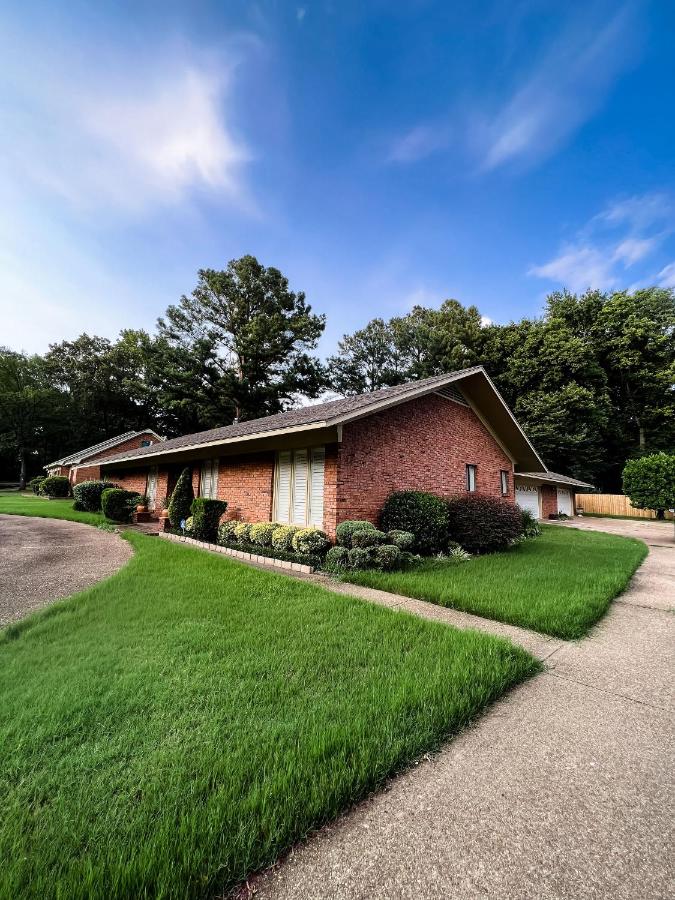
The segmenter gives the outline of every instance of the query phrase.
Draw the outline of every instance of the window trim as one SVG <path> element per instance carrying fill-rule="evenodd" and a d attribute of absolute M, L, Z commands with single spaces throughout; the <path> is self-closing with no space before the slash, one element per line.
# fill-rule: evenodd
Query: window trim
<path fill-rule="evenodd" d="M 500 482 L 501 492 L 502 496 L 509 496 L 510 492 L 509 479 L 509 474 L 508 470 L 500 469 Z"/>
<path fill-rule="evenodd" d="M 477 491 L 477 464 L 466 464 L 465 470 L 466 480 L 465 485 L 466 491 L 472 493 Z"/>

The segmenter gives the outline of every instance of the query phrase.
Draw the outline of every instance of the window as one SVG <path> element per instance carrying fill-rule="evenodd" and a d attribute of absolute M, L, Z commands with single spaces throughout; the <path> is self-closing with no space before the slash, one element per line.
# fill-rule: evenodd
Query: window
<path fill-rule="evenodd" d="M 218 460 L 207 460 L 202 463 L 199 487 L 199 496 L 210 499 L 217 499 L 218 471 Z"/>
<path fill-rule="evenodd" d="M 142 440 L 140 446 L 143 447 L 151 446 L 152 442 L 151 440 Z"/>
<path fill-rule="evenodd" d="M 274 487 L 273 519 L 281 523 L 323 527 L 323 502 L 325 459 L 325 447 L 289 451 L 280 451 L 277 456 Z"/>
<path fill-rule="evenodd" d="M 466 490 L 469 492 L 476 492 L 476 465 L 467 464 L 466 467 Z"/>
<path fill-rule="evenodd" d="M 501 486 L 501 492 L 503 496 L 507 496 L 509 493 L 508 470 L 500 470 Z"/>

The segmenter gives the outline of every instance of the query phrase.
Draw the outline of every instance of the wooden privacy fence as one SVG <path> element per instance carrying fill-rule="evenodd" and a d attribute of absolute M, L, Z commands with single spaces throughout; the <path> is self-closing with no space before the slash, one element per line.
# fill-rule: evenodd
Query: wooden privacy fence
<path fill-rule="evenodd" d="M 656 511 L 638 509 L 632 506 L 628 497 L 624 495 L 602 494 L 589 493 L 589 494 L 575 494 L 575 508 L 583 508 L 584 512 L 599 515 L 623 516 L 647 519 L 656 519 Z M 666 511 L 666 518 L 673 518 L 672 514 Z"/>

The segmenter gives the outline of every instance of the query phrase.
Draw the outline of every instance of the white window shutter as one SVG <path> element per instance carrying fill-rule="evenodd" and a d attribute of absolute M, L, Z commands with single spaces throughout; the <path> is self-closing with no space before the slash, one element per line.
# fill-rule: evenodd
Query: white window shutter
<path fill-rule="evenodd" d="M 297 450 L 294 455 L 293 478 L 292 524 L 305 525 L 307 520 L 308 466 L 308 454 L 307 450 Z"/>
<path fill-rule="evenodd" d="M 218 459 L 213 459 L 211 466 L 211 491 L 210 495 L 209 495 L 211 499 L 217 499 L 218 491 Z"/>
<path fill-rule="evenodd" d="M 319 528 L 323 528 L 324 477 L 325 467 L 325 447 L 314 448 L 311 452 L 310 508 L 309 524 Z"/>
<path fill-rule="evenodd" d="M 288 451 L 283 451 L 278 453 L 277 468 L 276 490 L 275 507 L 275 520 L 281 523 L 290 523 L 291 476 L 291 453 Z"/>

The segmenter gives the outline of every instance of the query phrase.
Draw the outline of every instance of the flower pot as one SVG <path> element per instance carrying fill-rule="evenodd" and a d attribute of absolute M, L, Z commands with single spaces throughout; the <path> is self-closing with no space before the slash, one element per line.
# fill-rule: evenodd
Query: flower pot
<path fill-rule="evenodd" d="M 142 504 L 139 504 L 136 508 L 136 512 L 139 513 L 146 512 L 146 506 Z"/>

